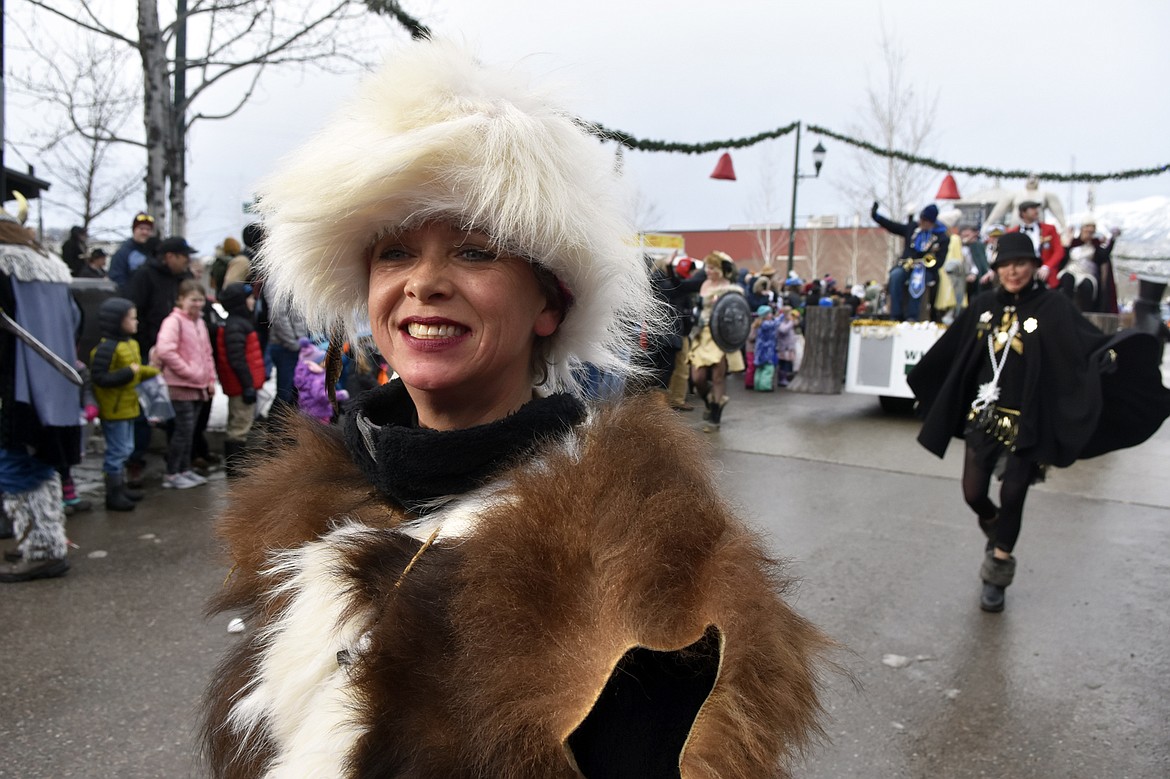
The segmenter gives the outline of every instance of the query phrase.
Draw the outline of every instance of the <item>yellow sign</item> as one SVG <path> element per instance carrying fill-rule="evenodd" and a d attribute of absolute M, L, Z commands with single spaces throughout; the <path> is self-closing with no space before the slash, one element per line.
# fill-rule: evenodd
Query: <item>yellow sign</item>
<path fill-rule="evenodd" d="M 683 251 L 685 244 L 685 240 L 682 235 L 672 234 L 642 233 L 640 236 L 642 246 L 649 248 L 657 248 Z"/>

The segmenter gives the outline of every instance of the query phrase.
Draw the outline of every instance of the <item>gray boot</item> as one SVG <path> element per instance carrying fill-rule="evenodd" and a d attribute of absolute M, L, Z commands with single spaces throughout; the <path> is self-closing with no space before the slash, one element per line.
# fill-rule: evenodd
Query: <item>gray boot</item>
<path fill-rule="evenodd" d="M 105 481 L 105 506 L 107 510 L 120 511 L 130 511 L 136 508 L 136 503 L 125 495 L 124 479 L 122 473 L 108 473 L 104 473 Z"/>
<path fill-rule="evenodd" d="M 1004 609 L 1005 601 L 1005 590 L 1013 581 L 1017 563 L 1014 557 L 1004 560 L 996 559 L 992 552 L 988 552 L 984 558 L 981 569 L 981 575 L 983 583 L 980 606 L 982 610 L 990 612 L 1000 612 Z"/>

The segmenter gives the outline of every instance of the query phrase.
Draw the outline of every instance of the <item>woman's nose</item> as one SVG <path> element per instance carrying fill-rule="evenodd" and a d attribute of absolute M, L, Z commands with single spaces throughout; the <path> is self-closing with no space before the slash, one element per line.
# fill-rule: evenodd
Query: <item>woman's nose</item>
<path fill-rule="evenodd" d="M 424 250 L 417 262 L 412 265 L 405 292 L 412 297 L 422 300 L 446 297 L 451 294 L 452 284 L 449 275 L 450 266 L 446 258 L 441 252 L 434 250 Z"/>

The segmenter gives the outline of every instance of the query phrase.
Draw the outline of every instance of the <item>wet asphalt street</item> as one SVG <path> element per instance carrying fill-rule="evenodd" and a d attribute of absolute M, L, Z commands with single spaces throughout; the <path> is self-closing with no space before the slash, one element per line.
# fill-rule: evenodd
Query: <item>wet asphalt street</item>
<path fill-rule="evenodd" d="M 884 415 L 870 397 L 748 393 L 734 387 L 721 433 L 709 435 L 711 452 L 723 489 L 801 580 L 794 604 L 840 642 L 842 672 L 826 679 L 826 738 L 794 771 L 807 779 L 850 777 L 1109 779 L 1170 777 L 1170 475 L 1170 425 L 1145 445 L 1059 470 L 1030 493 L 1017 554 L 1020 567 L 1003 615 L 985 614 L 977 608 L 982 537 L 959 494 L 960 446 L 940 462 L 915 444 L 915 420 Z M 73 570 L 62 579 L 1 587 L 0 777 L 26 779 L 73 777 L 202 777 L 195 757 L 196 703 L 220 653 L 239 638 L 227 632 L 228 616 L 203 619 L 203 604 L 227 574 L 210 533 L 225 482 L 185 491 L 162 491 L 154 479 L 146 503 L 125 516 L 96 510 L 69 520 Z M 698 410 L 682 417 L 698 428 Z"/>

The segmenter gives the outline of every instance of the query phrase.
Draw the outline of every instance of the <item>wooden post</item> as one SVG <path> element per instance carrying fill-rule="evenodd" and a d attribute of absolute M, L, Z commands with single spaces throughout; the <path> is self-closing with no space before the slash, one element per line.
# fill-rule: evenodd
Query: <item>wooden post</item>
<path fill-rule="evenodd" d="M 805 318 L 805 349 L 800 369 L 795 379 L 787 388 L 791 391 L 818 394 L 840 394 L 843 390 L 849 339 L 850 309 L 846 306 L 820 307 L 807 307 Z"/>

